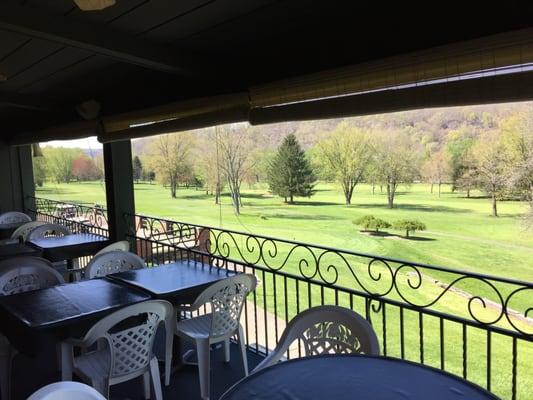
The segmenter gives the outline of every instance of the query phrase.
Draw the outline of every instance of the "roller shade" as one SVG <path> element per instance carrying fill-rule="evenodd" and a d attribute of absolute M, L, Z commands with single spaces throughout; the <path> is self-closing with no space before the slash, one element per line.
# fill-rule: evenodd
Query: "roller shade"
<path fill-rule="evenodd" d="M 501 75 L 408 88 L 396 90 L 387 90 L 357 95 L 340 97 L 254 109 L 250 111 L 249 121 L 253 125 L 265 124 L 288 121 L 324 119 L 377 114 L 423 108 L 481 104 L 533 100 L 533 71 L 506 75 Z"/>
<path fill-rule="evenodd" d="M 431 49 L 338 69 L 307 75 L 250 88 L 250 100 L 252 109 L 277 105 L 379 90 L 392 87 L 398 87 L 453 77 L 457 78 L 482 71 L 487 74 L 512 66 L 522 66 L 526 64 L 533 64 L 533 28 L 438 47 Z"/>

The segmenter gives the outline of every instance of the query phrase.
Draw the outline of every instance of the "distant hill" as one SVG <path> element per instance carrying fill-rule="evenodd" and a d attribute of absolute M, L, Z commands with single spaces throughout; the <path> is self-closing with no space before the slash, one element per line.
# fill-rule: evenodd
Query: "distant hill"
<path fill-rule="evenodd" d="M 316 144 L 320 137 L 334 129 L 339 123 L 345 121 L 352 126 L 373 130 L 405 129 L 411 134 L 416 136 L 417 141 L 423 144 L 438 148 L 444 143 L 444 138 L 449 131 L 461 128 L 470 129 L 476 132 L 483 130 L 492 129 L 498 126 L 499 121 L 516 113 L 533 112 L 533 102 L 503 104 L 427 109 L 368 116 L 309 121 L 298 121 L 256 126 L 252 128 L 260 133 L 258 147 L 263 148 L 276 148 L 287 134 L 294 133 L 304 148 L 309 148 Z M 154 138 L 143 138 L 132 141 L 132 150 L 134 154 L 142 155 L 146 153 L 149 143 Z M 197 129 L 193 132 L 199 135 L 213 128 Z"/>

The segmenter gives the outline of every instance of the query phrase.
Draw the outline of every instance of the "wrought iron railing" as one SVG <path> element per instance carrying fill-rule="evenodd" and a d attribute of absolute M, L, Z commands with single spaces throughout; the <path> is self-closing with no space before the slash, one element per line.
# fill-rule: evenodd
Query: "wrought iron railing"
<path fill-rule="evenodd" d="M 455 270 L 447 268 L 253 234 L 141 215 L 127 215 L 125 220 L 134 222 L 129 235 L 137 252 L 150 266 L 182 259 L 255 274 L 261 282 L 257 290 L 249 296 L 243 315 L 247 345 L 252 352 L 267 353 L 276 345 L 287 322 L 304 309 L 321 304 L 335 304 L 348 307 L 363 315 L 371 322 L 379 337 L 382 354 L 406 359 L 437 367 L 477 383 L 503 398 L 523 400 L 533 398 L 533 320 L 529 317 L 533 309 L 533 283 Z M 107 234 L 106 212 L 101 208 L 36 198 L 35 213 L 38 219 L 65 224 L 75 230 Z M 298 356 L 302 349 L 298 345 L 288 352 L 287 357 Z M 60 214 L 65 204 L 74 206 L 70 215 Z"/>
<path fill-rule="evenodd" d="M 35 204 L 35 208 L 31 208 L 26 210 L 34 219 L 52 223 L 60 223 L 67 226 L 73 232 L 83 232 L 99 234 L 108 237 L 108 228 L 107 209 L 95 204 L 90 205 L 71 202 L 58 201 L 49 199 L 32 197 L 31 202 Z"/>
<path fill-rule="evenodd" d="M 34 220 L 65 225 L 72 233 L 91 233 L 109 237 L 107 214 L 107 210 L 98 205 L 89 205 L 72 202 L 65 202 L 41 198 L 31 197 L 29 203 L 36 205 L 25 211 L 31 215 Z M 86 266 L 92 257 L 86 256 L 78 259 L 78 267 L 82 268 Z"/>
<path fill-rule="evenodd" d="M 137 252 L 151 263 L 156 264 L 182 259 L 196 261 L 255 274 L 262 283 L 250 298 L 244 316 L 247 341 L 249 349 L 266 353 L 275 346 L 287 322 L 300 311 L 318 304 L 336 304 L 348 307 L 360 313 L 370 320 L 379 337 L 383 354 L 424 363 L 454 373 L 477 383 L 506 399 L 533 399 L 533 375 L 530 363 L 533 358 L 533 319 L 529 318 L 533 308 L 533 283 L 469 272 L 288 240 L 140 215 L 128 218 L 136 224 L 129 229 L 131 238 L 137 240 Z M 297 346 L 287 356 L 295 356 L 301 350 Z"/>

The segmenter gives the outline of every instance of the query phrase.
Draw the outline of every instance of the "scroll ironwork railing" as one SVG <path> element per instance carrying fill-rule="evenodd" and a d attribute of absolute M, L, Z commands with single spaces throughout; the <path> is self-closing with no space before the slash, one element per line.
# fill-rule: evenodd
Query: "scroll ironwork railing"
<path fill-rule="evenodd" d="M 136 240 L 137 252 L 151 264 L 159 264 L 182 259 L 255 274 L 261 283 L 247 302 L 244 314 L 245 331 L 249 349 L 267 354 L 276 344 L 287 322 L 300 311 L 319 304 L 335 304 L 348 307 L 365 316 L 372 324 L 378 335 L 383 354 L 419 362 L 459 375 L 492 391 L 504 399 L 533 399 L 533 373 L 530 365 L 533 355 L 533 283 L 367 254 L 242 232 L 139 215 L 129 216 L 128 220 L 136 223 L 130 230 L 130 237 Z M 286 356 L 296 356 L 302 350 L 297 345 Z"/>

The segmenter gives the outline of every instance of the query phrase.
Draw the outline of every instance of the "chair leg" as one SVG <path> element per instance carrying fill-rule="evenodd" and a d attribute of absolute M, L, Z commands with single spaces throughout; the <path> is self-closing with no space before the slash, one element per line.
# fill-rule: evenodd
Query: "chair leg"
<path fill-rule="evenodd" d="M 165 386 L 168 386 L 170 384 L 170 380 L 172 361 L 173 350 L 174 334 L 174 328 L 176 324 L 175 318 L 172 318 L 170 323 L 165 328 L 166 339 L 165 348 Z"/>
<path fill-rule="evenodd" d="M 10 345 L 6 345 L 4 348 L 0 349 L 0 386 L 1 396 L 2 400 L 10 400 L 11 378 L 11 372 L 13 355 L 12 354 L 12 350 Z"/>
<path fill-rule="evenodd" d="M 149 400 L 151 396 L 150 383 L 150 372 L 147 371 L 147 372 L 143 374 L 142 379 L 143 377 L 143 384 L 144 398 L 147 400 Z"/>
<path fill-rule="evenodd" d="M 150 362 L 150 374 L 151 376 L 154 389 L 155 397 L 156 400 L 163 400 L 160 375 L 158 363 L 156 356 L 155 358 L 154 356 Z"/>
<path fill-rule="evenodd" d="M 241 352 L 245 376 L 248 376 L 249 372 L 248 369 L 247 356 L 245 342 L 245 337 L 242 326 L 239 323 L 238 334 L 238 339 Z"/>
<path fill-rule="evenodd" d="M 61 368 L 61 377 L 62 381 L 72 381 L 73 365 L 73 346 L 70 344 L 65 342 L 61 342 L 60 346 Z"/>
<path fill-rule="evenodd" d="M 224 348 L 225 358 L 225 362 L 230 362 L 230 338 L 227 338 L 224 342 Z"/>
<path fill-rule="evenodd" d="M 90 385 L 107 399 L 109 399 L 109 384 L 106 378 L 101 380 L 92 380 Z"/>
<path fill-rule="evenodd" d="M 209 341 L 205 339 L 196 340 L 197 353 L 199 373 L 200 387 L 201 395 L 202 399 L 208 400 L 210 396 L 210 348 Z"/>

